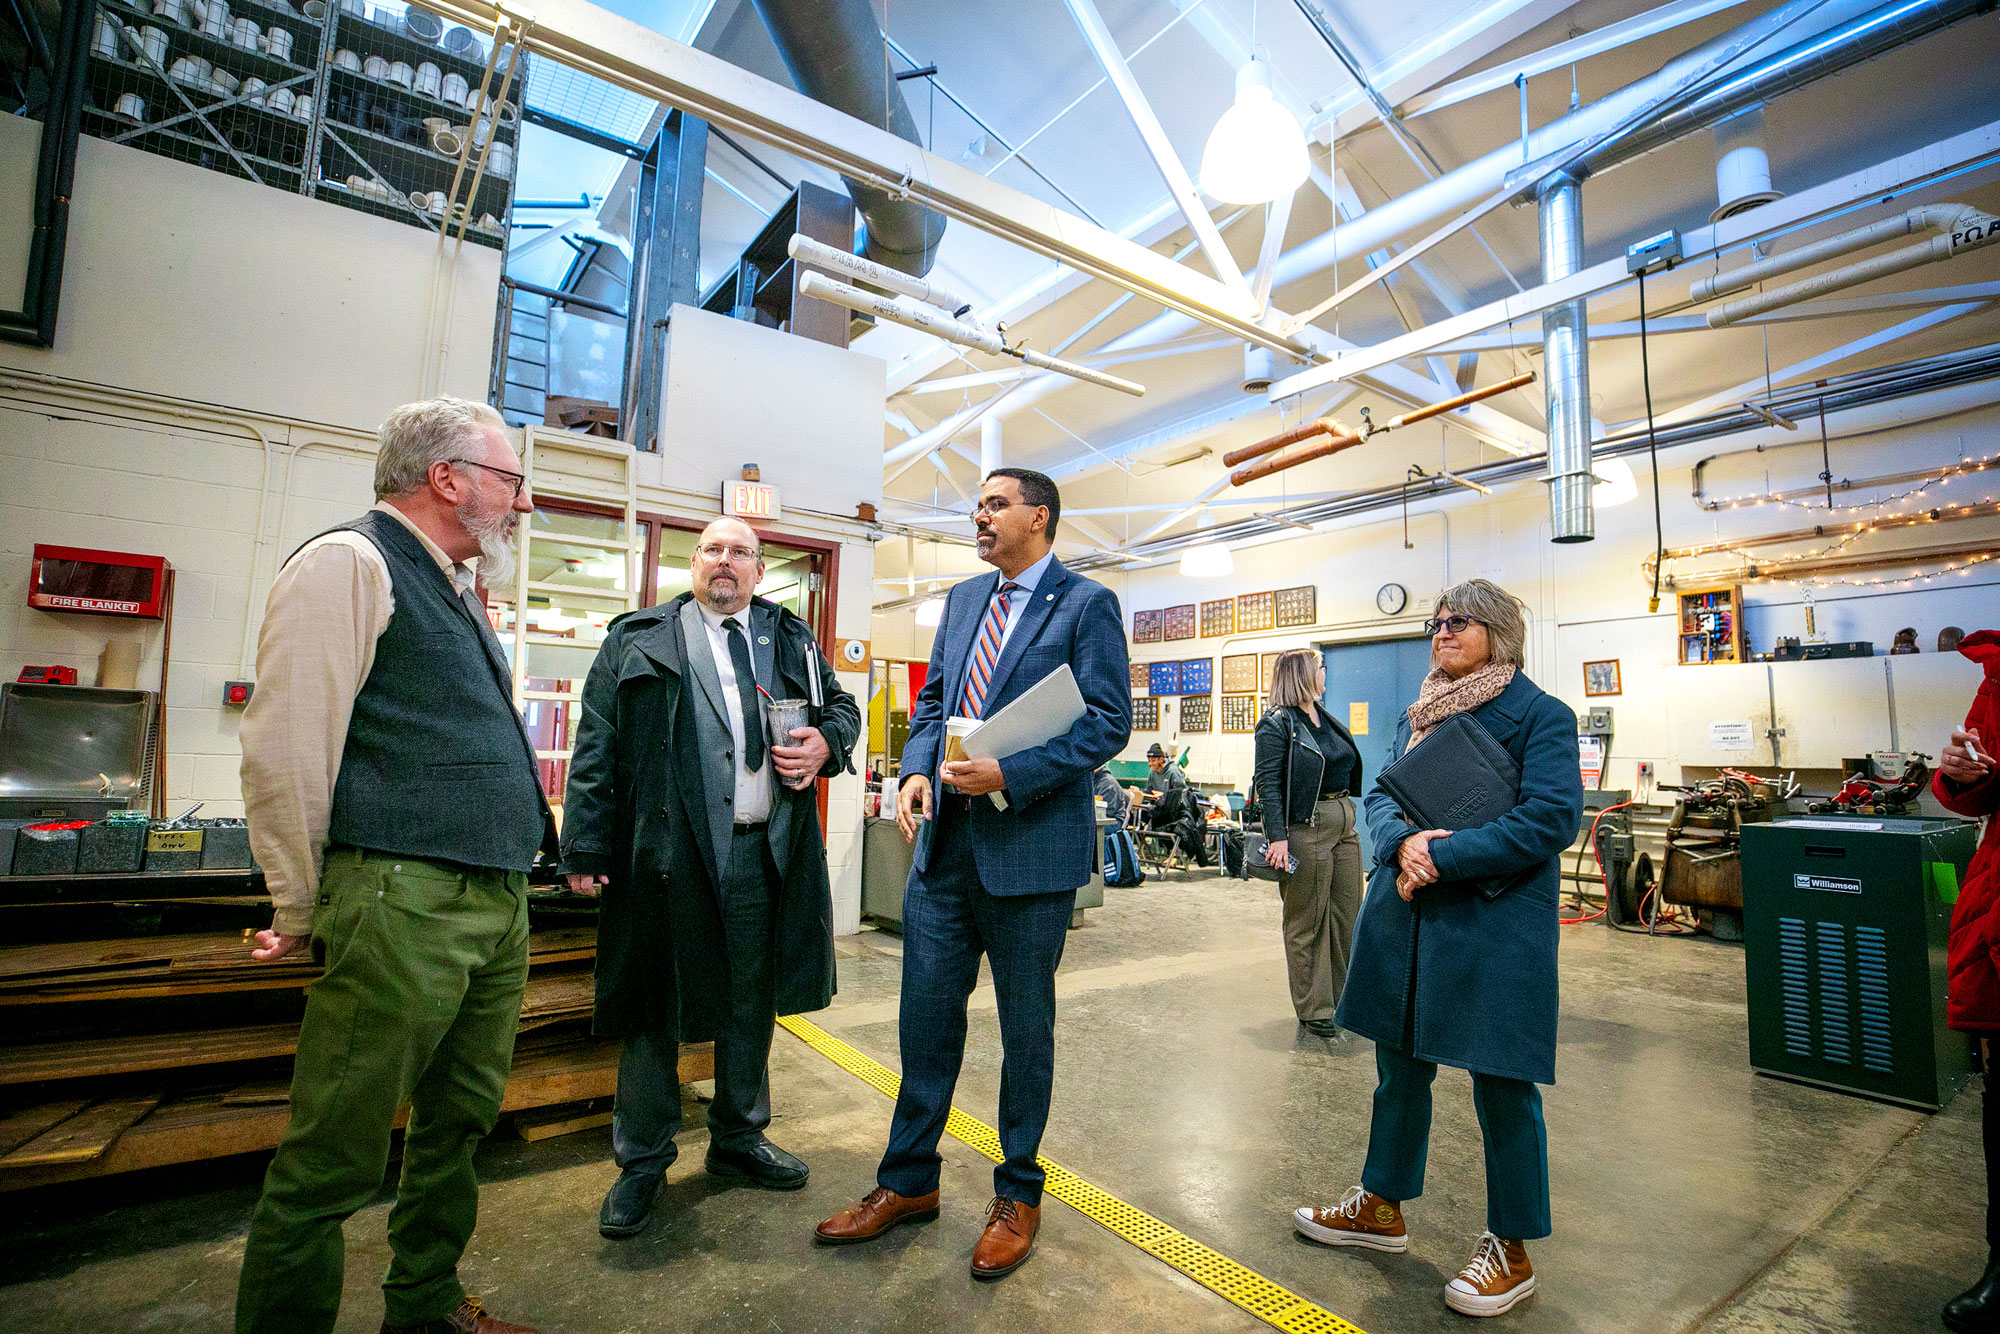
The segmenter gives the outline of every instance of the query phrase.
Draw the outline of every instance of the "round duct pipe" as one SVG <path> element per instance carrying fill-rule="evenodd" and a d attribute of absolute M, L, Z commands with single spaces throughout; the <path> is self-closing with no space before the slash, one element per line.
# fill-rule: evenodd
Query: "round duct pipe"
<path fill-rule="evenodd" d="M 1784 194 L 1773 189 L 1763 133 L 1764 111 L 1760 106 L 1718 123 L 1712 129 L 1717 153 L 1716 165 L 1718 205 L 1709 217 L 1713 223 L 1782 198 Z"/>
<path fill-rule="evenodd" d="M 1275 357 L 1272 349 L 1260 345 L 1246 344 L 1244 373 L 1238 387 L 1242 392 L 1260 394 L 1268 390 L 1275 377 Z"/>

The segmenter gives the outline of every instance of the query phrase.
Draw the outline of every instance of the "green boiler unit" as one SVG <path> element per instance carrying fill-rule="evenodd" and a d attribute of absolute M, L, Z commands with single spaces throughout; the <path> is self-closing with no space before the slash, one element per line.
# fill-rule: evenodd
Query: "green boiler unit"
<path fill-rule="evenodd" d="M 1750 1060 L 1756 1071 L 1928 1110 L 1941 1108 L 1963 1086 L 1972 1071 L 1969 1038 L 1946 1028 L 1946 943 L 1952 907 L 1976 845 L 1976 825 L 1955 819 L 1830 816 L 1794 816 L 1741 828 Z"/>

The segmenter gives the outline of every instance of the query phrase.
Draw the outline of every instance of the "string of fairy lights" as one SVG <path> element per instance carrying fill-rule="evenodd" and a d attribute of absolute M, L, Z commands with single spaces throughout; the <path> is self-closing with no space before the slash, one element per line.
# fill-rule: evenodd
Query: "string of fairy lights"
<path fill-rule="evenodd" d="M 1822 574 L 1785 575 L 1779 571 L 1799 563 L 1835 558 L 1861 539 L 1886 528 L 1903 528 L 2000 513 L 2000 492 L 1928 506 L 1884 512 L 1885 508 L 1925 496 L 1933 490 L 1948 487 L 1954 479 L 2000 468 L 2000 455 L 1981 458 L 1968 457 L 1919 475 L 1920 484 L 1864 502 L 1834 505 L 1797 498 L 1807 491 L 1718 499 L 1703 506 L 1710 511 L 1783 505 L 1824 514 L 1872 511 L 1870 517 L 1842 525 L 1817 527 L 1812 536 L 1839 536 L 1824 545 L 1775 556 L 1757 556 L 1755 548 L 1797 538 L 1751 539 L 1686 548 L 1676 554 L 1682 558 L 1727 554 L 1735 557 L 1760 577 L 1826 588 L 1837 587 L 1892 589 L 1944 582 L 1968 577 L 1974 568 L 2000 558 L 2000 552 L 1973 552 L 1952 558 L 1928 574 L 1919 568 L 1906 575 L 1845 578 Z"/>

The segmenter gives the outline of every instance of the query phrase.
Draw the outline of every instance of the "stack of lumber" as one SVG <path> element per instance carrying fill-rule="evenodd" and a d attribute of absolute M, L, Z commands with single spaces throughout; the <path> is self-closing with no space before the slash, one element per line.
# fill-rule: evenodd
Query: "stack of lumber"
<path fill-rule="evenodd" d="M 321 971 L 306 954 L 266 964 L 250 959 L 248 931 L 214 932 L 53 941 L 0 947 L 0 1191 L 273 1148 L 285 1129 L 291 1067 L 307 987 Z M 596 927 L 569 920 L 531 932 L 529 977 L 504 1111 L 532 1111 L 608 1098 L 616 1086 L 617 1042 L 590 1036 Z M 713 1077 L 712 1046 L 683 1048 L 682 1081 Z M 595 1119 L 576 1110 L 539 1113 L 534 1124 L 576 1127 Z"/>

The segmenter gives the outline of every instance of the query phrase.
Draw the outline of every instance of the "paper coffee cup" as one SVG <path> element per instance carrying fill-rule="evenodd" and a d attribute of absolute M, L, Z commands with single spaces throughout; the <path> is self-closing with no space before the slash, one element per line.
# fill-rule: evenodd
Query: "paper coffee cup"
<path fill-rule="evenodd" d="M 945 725 L 946 732 L 945 761 L 950 762 L 963 762 L 970 758 L 963 748 L 963 738 L 981 726 L 979 720 L 960 717 L 947 718 Z"/>

